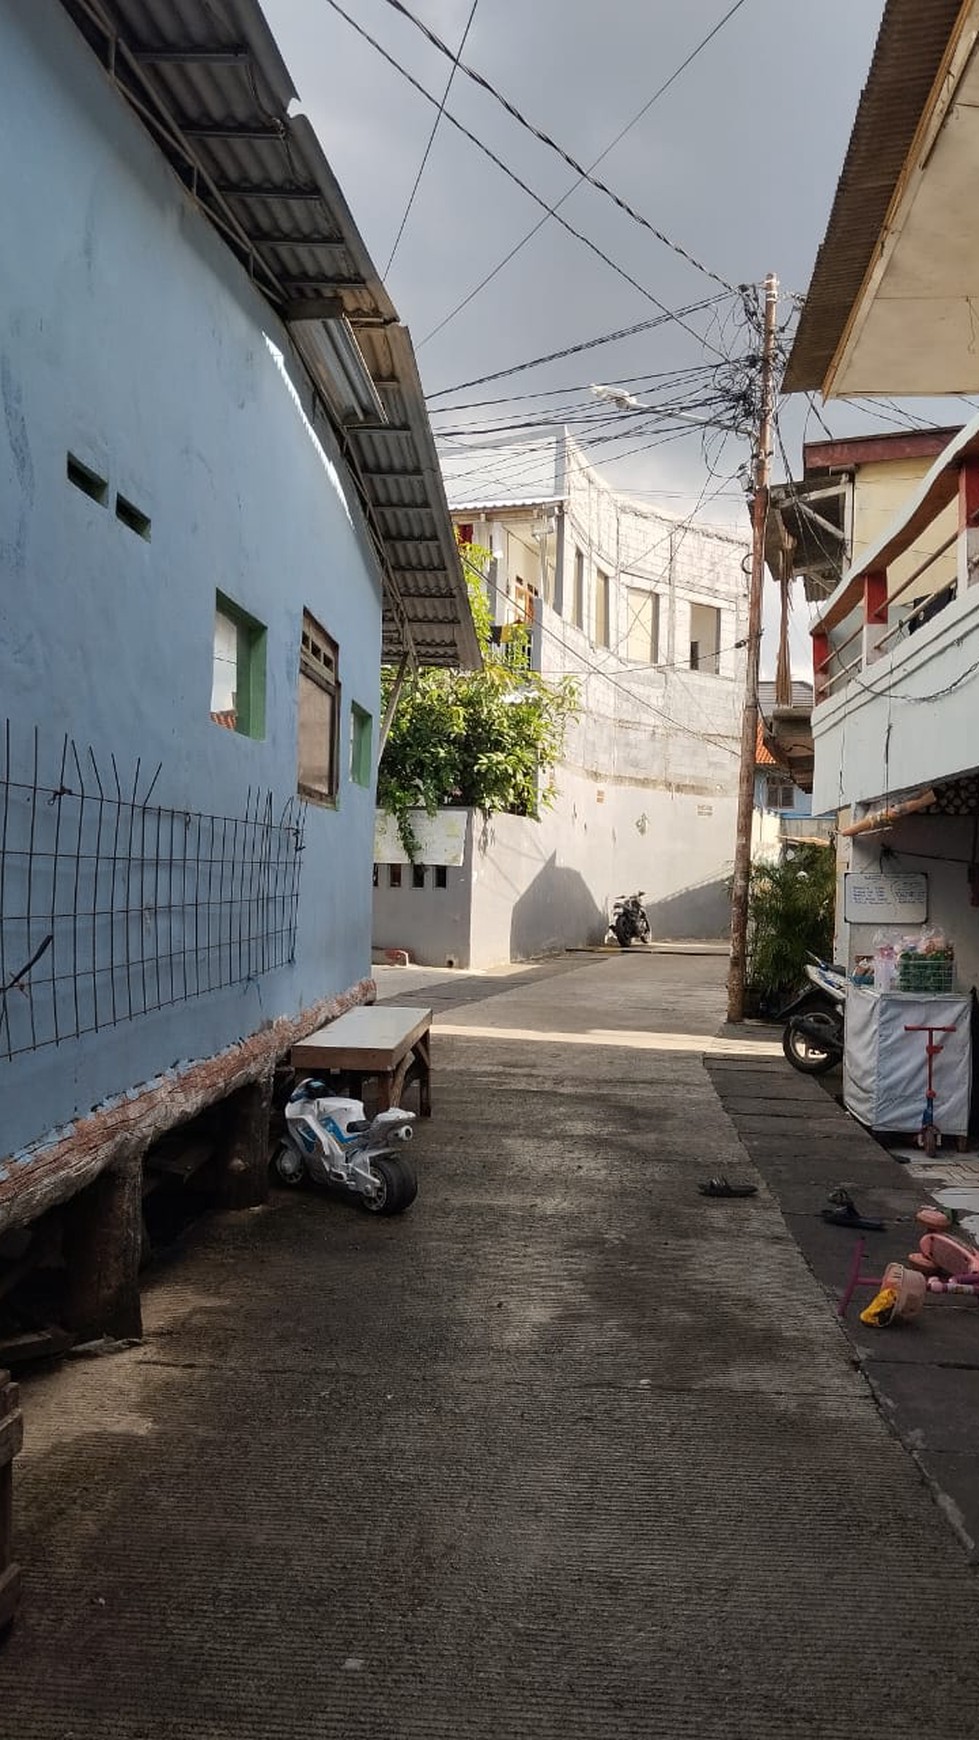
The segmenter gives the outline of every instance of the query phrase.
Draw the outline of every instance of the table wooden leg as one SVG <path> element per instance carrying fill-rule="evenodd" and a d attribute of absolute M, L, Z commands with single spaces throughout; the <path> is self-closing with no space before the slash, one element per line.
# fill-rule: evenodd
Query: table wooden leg
<path fill-rule="evenodd" d="M 418 1077 L 419 1083 L 419 1103 L 420 1113 L 423 1118 L 430 1118 L 432 1114 L 431 1091 L 431 1066 L 430 1033 L 426 1032 L 419 1038 L 414 1048 L 419 1067 Z"/>

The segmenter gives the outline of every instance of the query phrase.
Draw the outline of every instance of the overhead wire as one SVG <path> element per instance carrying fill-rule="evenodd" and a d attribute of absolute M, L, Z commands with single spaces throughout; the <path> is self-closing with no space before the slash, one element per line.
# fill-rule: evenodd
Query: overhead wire
<path fill-rule="evenodd" d="M 498 397 L 467 401 L 450 406 L 431 407 L 430 415 L 444 415 L 479 408 L 518 403 L 545 398 L 556 398 L 569 393 L 590 391 L 592 383 L 585 382 L 561 387 L 554 387 L 527 392 L 502 395 Z M 679 370 L 666 370 L 651 374 L 611 377 L 607 385 L 644 387 L 661 380 L 675 380 L 709 371 L 715 365 L 709 364 L 698 364 Z"/>
<path fill-rule="evenodd" d="M 502 469 L 494 472 L 484 465 L 462 473 L 449 474 L 446 480 L 448 490 L 453 490 L 456 484 L 472 477 L 485 476 L 513 490 L 522 487 L 523 493 L 554 478 L 553 464 L 540 471 L 528 475 L 525 462 L 515 464 L 513 469 Z M 656 440 L 644 443 L 620 453 L 603 455 L 603 463 L 610 465 L 651 451 L 676 439 L 689 438 L 691 426 L 685 425 L 660 435 Z M 628 439 L 628 431 L 615 434 L 595 437 L 592 442 L 582 441 L 578 443 L 587 455 L 597 445 Z M 544 442 L 534 444 L 552 449 L 559 438 L 555 435 Z M 538 467 L 544 466 L 543 456 L 537 463 Z"/>
<path fill-rule="evenodd" d="M 384 272 L 385 279 L 390 272 L 409 218 L 435 139 L 456 72 L 459 68 L 460 59 L 472 26 L 479 0 L 472 0 L 472 4 L 459 46 L 454 55 L 449 51 L 452 64 L 431 130 Z"/>
<path fill-rule="evenodd" d="M 700 333 L 672 311 L 652 292 L 586 235 L 549 207 L 546 200 L 540 195 L 473 132 L 445 109 L 444 119 L 472 143 L 536 204 L 555 217 L 561 227 L 583 244 L 612 270 L 669 319 L 674 321 L 703 347 L 711 348 Z M 438 100 L 336 0 L 326 0 L 328 4 L 390 65 L 431 105 L 438 107 Z"/>
<path fill-rule="evenodd" d="M 547 133 L 533 123 L 482 73 L 460 60 L 461 48 L 456 55 L 438 34 L 413 13 L 403 0 L 387 0 L 388 5 L 411 23 L 438 52 L 453 61 L 453 72 L 457 69 L 473 83 L 491 96 L 525 131 L 560 157 L 579 176 L 576 185 L 586 182 L 607 197 L 625 214 L 702 274 L 727 290 L 734 291 L 738 288 L 700 261 L 685 247 L 673 240 L 593 174 Z M 739 0 L 733 11 L 745 0 Z"/>
<path fill-rule="evenodd" d="M 698 427 L 709 472 L 716 477 L 709 459 L 710 440 L 723 442 L 729 432 L 743 435 L 755 427 L 759 387 L 760 352 L 750 350 L 709 368 L 714 390 L 707 392 L 702 378 L 699 391 L 664 396 L 660 402 L 628 409 L 613 416 L 613 425 L 624 424 L 607 434 L 594 433 L 602 425 L 591 420 L 579 433 L 584 451 L 628 439 L 630 428 L 638 423 L 660 427 L 660 439 L 677 439 Z M 497 455 L 486 449 L 475 467 L 459 472 L 458 463 L 471 448 L 459 440 L 453 450 L 451 488 L 473 476 L 494 478 L 498 485 L 512 484 L 514 477 L 525 475 L 528 464 L 527 446 L 503 450 Z M 553 462 L 551 458 L 558 435 L 528 445 L 543 448 L 548 456 L 547 473 L 553 479 Z M 576 421 L 566 408 L 551 419 L 551 428 L 566 427 Z M 739 334 L 750 328 L 754 313 L 745 295 Z M 524 433 L 544 422 L 507 425 L 507 431 Z M 473 433 L 477 441 L 489 433 L 485 427 Z M 628 456 L 620 452 L 614 459 Z"/>
<path fill-rule="evenodd" d="M 679 309 L 671 311 L 560 349 L 465 381 L 454 386 L 440 389 L 426 395 L 427 403 L 431 407 L 434 400 L 447 397 L 455 393 L 503 379 L 626 338 L 654 329 L 681 315 L 696 313 L 712 307 L 724 298 L 719 295 L 684 305 Z"/>
<path fill-rule="evenodd" d="M 745 0 L 736 0 L 710 31 L 694 48 L 599 154 L 587 167 L 587 174 L 591 174 L 672 86 L 740 8 Z M 421 339 L 419 348 L 443 330 L 511 261 L 560 209 L 582 183 L 584 176 L 579 176 L 558 200 L 546 208 L 544 215 L 464 297 Z"/>

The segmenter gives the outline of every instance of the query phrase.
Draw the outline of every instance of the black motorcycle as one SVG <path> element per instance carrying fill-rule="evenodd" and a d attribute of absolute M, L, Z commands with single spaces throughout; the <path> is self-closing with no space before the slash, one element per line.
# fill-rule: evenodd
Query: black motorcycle
<path fill-rule="evenodd" d="M 844 968 L 824 963 L 813 958 L 813 964 L 806 967 L 807 983 L 780 1012 L 780 1019 L 785 1022 L 782 1041 L 784 1054 L 793 1067 L 801 1073 L 815 1075 L 827 1073 L 842 1061 L 844 1050 L 844 1028 L 847 976 Z"/>
<path fill-rule="evenodd" d="M 650 939 L 650 927 L 643 903 L 644 895 L 642 890 L 632 895 L 619 897 L 614 902 L 607 940 L 613 938 L 623 950 L 629 948 L 633 942 L 647 943 Z"/>

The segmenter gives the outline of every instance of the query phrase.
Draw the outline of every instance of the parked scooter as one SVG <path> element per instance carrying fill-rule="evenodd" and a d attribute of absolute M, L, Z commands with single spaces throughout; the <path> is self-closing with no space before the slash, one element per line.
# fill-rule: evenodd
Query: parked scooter
<path fill-rule="evenodd" d="M 650 938 L 650 927 L 643 903 L 644 895 L 642 890 L 631 895 L 618 897 L 614 902 L 612 915 L 606 935 L 606 941 L 615 940 L 621 948 L 626 949 L 635 941 L 646 943 Z"/>
<path fill-rule="evenodd" d="M 291 1094 L 285 1106 L 285 1138 L 273 1158 L 273 1169 L 281 1182 L 296 1186 L 306 1177 L 319 1185 L 336 1184 L 351 1192 L 366 1211 L 387 1215 L 403 1212 L 418 1194 L 415 1172 L 406 1154 L 397 1151 L 411 1140 L 415 1113 L 397 1107 L 380 1112 L 371 1121 L 365 1117 L 362 1101 L 328 1096 L 325 1082 L 313 1078 L 302 1082 Z"/>
<path fill-rule="evenodd" d="M 785 1023 L 782 1044 L 786 1059 L 801 1073 L 815 1075 L 826 1073 L 842 1060 L 844 1048 L 844 1022 L 847 991 L 847 975 L 845 969 L 811 957 L 812 964 L 806 966 L 807 983 L 781 1013 Z"/>

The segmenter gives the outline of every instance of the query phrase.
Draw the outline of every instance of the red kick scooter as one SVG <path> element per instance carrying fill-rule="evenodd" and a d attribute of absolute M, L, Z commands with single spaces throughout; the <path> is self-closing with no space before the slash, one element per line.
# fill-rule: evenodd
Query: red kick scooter
<path fill-rule="evenodd" d="M 918 1144 L 931 1159 L 936 1155 L 941 1138 L 941 1133 L 935 1121 L 934 1110 L 935 1094 L 933 1070 L 933 1060 L 944 1048 L 943 1043 L 936 1043 L 934 1037 L 935 1033 L 950 1033 L 956 1031 L 956 1025 L 946 1026 L 906 1025 L 904 1031 L 909 1032 L 925 1032 L 928 1037 L 926 1048 L 927 1076 L 926 1097 L 921 1126 L 918 1136 Z"/>

